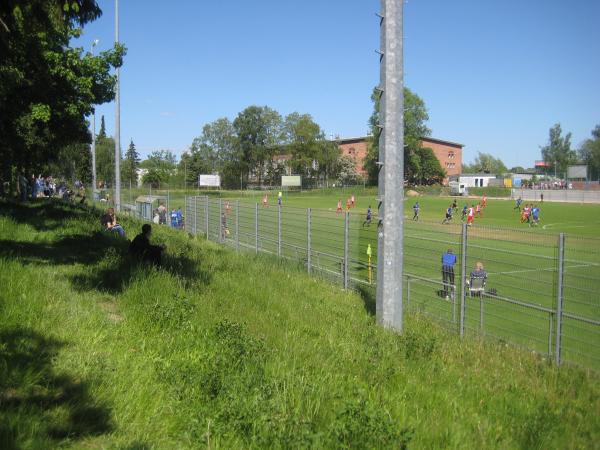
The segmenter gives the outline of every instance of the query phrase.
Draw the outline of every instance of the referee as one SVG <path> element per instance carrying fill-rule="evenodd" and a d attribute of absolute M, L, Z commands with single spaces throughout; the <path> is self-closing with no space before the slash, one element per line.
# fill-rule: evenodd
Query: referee
<path fill-rule="evenodd" d="M 453 288 L 455 279 L 454 272 L 454 266 L 457 261 L 456 255 L 453 253 L 452 249 L 448 249 L 442 256 L 442 268 L 443 284 L 444 288 L 443 290 L 443 294 L 446 299 L 449 299 L 450 291 Z"/>

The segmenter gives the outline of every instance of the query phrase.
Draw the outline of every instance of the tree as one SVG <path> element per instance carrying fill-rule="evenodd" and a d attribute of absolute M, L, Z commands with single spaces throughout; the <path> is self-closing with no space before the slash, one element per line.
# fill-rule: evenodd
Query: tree
<path fill-rule="evenodd" d="M 268 107 L 250 106 L 238 114 L 233 123 L 233 127 L 237 136 L 237 145 L 239 145 L 240 157 L 239 163 L 241 172 L 247 178 L 252 170 L 256 173 L 258 184 L 261 184 L 268 164 L 271 164 L 274 153 L 275 154 L 277 146 L 281 141 L 282 135 L 282 118 L 278 112 Z"/>
<path fill-rule="evenodd" d="M 423 154 L 419 151 L 422 137 L 430 135 L 431 131 L 426 125 L 429 116 L 424 102 L 420 97 L 407 88 L 404 88 L 404 142 L 405 146 L 404 153 L 404 173 L 406 180 L 414 179 L 419 172 L 421 163 L 420 159 Z M 371 96 L 374 107 L 373 112 L 369 120 L 371 132 L 371 140 L 365 161 L 365 169 L 367 170 L 370 184 L 376 184 L 378 179 L 379 169 L 377 162 L 379 161 L 380 115 L 380 92 L 375 88 Z"/>
<path fill-rule="evenodd" d="M 101 117 L 101 123 L 99 132 L 97 136 L 98 139 L 102 139 L 107 137 L 106 134 L 105 119 L 103 114 Z"/>
<path fill-rule="evenodd" d="M 322 175 L 327 175 L 338 160 L 339 150 L 331 148 L 336 144 L 327 141 L 324 133 L 320 127 L 309 114 L 302 114 L 295 112 L 290 114 L 285 118 L 284 125 L 285 153 L 291 153 L 292 158 L 290 162 L 293 171 L 307 179 L 313 179 Z"/>
<path fill-rule="evenodd" d="M 115 142 L 113 138 L 104 136 L 103 138 L 98 137 L 96 141 L 96 163 L 97 179 L 99 184 L 112 184 L 115 175 L 114 154 Z"/>
<path fill-rule="evenodd" d="M 559 176 L 566 173 L 568 166 L 575 163 L 577 159 L 576 152 L 571 149 L 571 133 L 567 133 L 563 138 L 561 126 L 558 122 L 549 131 L 549 140 L 547 145 L 541 147 L 541 151 L 542 157 L 545 162 L 554 166 L 556 174 Z"/>
<path fill-rule="evenodd" d="M 147 170 L 142 179 L 143 183 L 149 183 L 154 187 L 159 187 L 160 184 L 168 182 L 171 177 L 176 173 L 177 162 L 175 156 L 171 151 L 165 150 L 158 151 L 153 151 L 148 158 L 140 163 L 140 167 L 141 167 Z"/>
<path fill-rule="evenodd" d="M 526 171 L 526 169 L 521 166 L 516 166 L 509 169 L 510 174 L 511 173 L 525 173 Z"/>
<path fill-rule="evenodd" d="M 359 176 L 356 170 L 356 165 L 355 160 L 347 155 L 339 155 L 337 165 L 338 173 L 337 177 L 340 183 L 345 184 L 355 184 L 359 177 Z"/>
<path fill-rule="evenodd" d="M 66 1 L 62 0 L 6 0 L 0 3 L 0 20 L 2 24 L 0 36 L 0 107 L 0 155 L 2 176 L 7 180 L 15 167 L 32 171 L 58 159 L 58 150 L 74 143 L 89 143 L 90 137 L 85 117 L 92 113 L 94 105 L 111 101 L 114 97 L 115 76 L 110 74 L 112 68 L 121 66 L 125 48 L 117 44 L 112 50 L 93 56 L 82 49 L 70 47 L 71 39 L 81 35 L 81 27 L 101 16 L 101 11 L 95 0 Z"/>
<path fill-rule="evenodd" d="M 416 153 L 418 155 L 419 163 L 418 170 L 415 175 L 417 183 L 429 185 L 442 182 L 446 176 L 446 172 L 441 166 L 439 161 L 431 148 L 419 148 Z"/>
<path fill-rule="evenodd" d="M 135 147 L 133 140 L 131 140 L 127 152 L 126 150 L 125 158 L 121 165 L 121 176 L 124 182 L 128 182 L 133 185 L 137 185 L 137 171 L 139 167 L 140 161 L 139 155 Z"/>
<path fill-rule="evenodd" d="M 469 171 L 476 173 L 481 172 L 483 173 L 500 175 L 509 172 L 505 165 L 500 158 L 496 158 L 488 153 L 478 152 L 477 156 L 469 168 Z"/>
<path fill-rule="evenodd" d="M 588 165 L 588 172 L 591 180 L 600 180 L 600 125 L 597 125 L 591 133 L 593 138 L 585 140 L 581 146 L 578 153 L 581 160 Z"/>

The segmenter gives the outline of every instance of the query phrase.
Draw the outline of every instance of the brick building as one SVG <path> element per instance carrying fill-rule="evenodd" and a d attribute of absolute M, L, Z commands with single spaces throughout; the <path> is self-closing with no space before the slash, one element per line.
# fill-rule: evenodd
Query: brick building
<path fill-rule="evenodd" d="M 446 171 L 447 177 L 445 181 L 447 183 L 448 177 L 453 176 L 460 175 L 462 166 L 462 150 L 464 146 L 461 144 L 429 137 L 422 137 L 420 146 L 432 149 L 434 154 L 439 161 L 442 168 Z M 355 137 L 357 138 L 338 139 L 337 141 L 341 153 L 355 159 L 357 173 L 363 176 L 367 175 L 364 166 L 364 161 L 367 154 L 369 137 Z"/>

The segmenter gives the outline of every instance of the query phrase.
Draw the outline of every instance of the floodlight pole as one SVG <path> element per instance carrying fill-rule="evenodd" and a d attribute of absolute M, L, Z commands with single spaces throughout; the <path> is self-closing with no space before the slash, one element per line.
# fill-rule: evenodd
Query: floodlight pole
<path fill-rule="evenodd" d="M 380 79 L 379 91 L 381 95 L 380 105 L 379 184 L 377 301 L 376 306 L 377 322 L 382 325 L 401 332 L 403 323 L 403 255 L 404 161 L 404 108 L 403 85 L 403 0 L 381 0 L 382 11 L 380 15 L 381 22 Z"/>
<path fill-rule="evenodd" d="M 117 211 L 120 211 L 121 207 L 121 200 L 120 159 L 120 70 L 118 66 L 116 69 L 116 93 L 115 100 L 116 104 L 115 115 L 115 177 L 114 202 L 114 206 Z M 119 4 L 118 0 L 115 0 L 115 43 L 119 44 Z"/>
<path fill-rule="evenodd" d="M 97 182 L 96 159 L 96 144 L 95 121 L 95 107 L 92 114 L 92 143 L 91 147 L 92 167 L 92 192 L 91 190 L 92 201 L 95 201 L 95 194 L 97 187 Z M 93 58 L 94 52 L 94 47 L 99 43 L 98 39 L 96 39 L 92 42 L 90 53 Z"/>

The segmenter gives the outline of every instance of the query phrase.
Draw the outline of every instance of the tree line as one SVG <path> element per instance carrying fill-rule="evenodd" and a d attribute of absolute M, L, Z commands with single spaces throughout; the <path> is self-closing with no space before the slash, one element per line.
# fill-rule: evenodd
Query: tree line
<path fill-rule="evenodd" d="M 82 178 L 89 176 L 89 149 L 90 135 L 86 118 L 93 112 L 94 106 L 113 100 L 116 79 L 111 69 L 121 66 L 125 50 L 121 44 L 94 56 L 80 47 L 71 46 L 72 40 L 82 35 L 82 27 L 100 17 L 102 12 L 95 1 L 33 0 L 24 1 L 7 0 L 0 2 L 0 110 L 0 155 L 1 162 L 0 178 L 6 181 L 13 179 L 17 173 L 47 173 L 60 171 L 67 176 Z"/>

